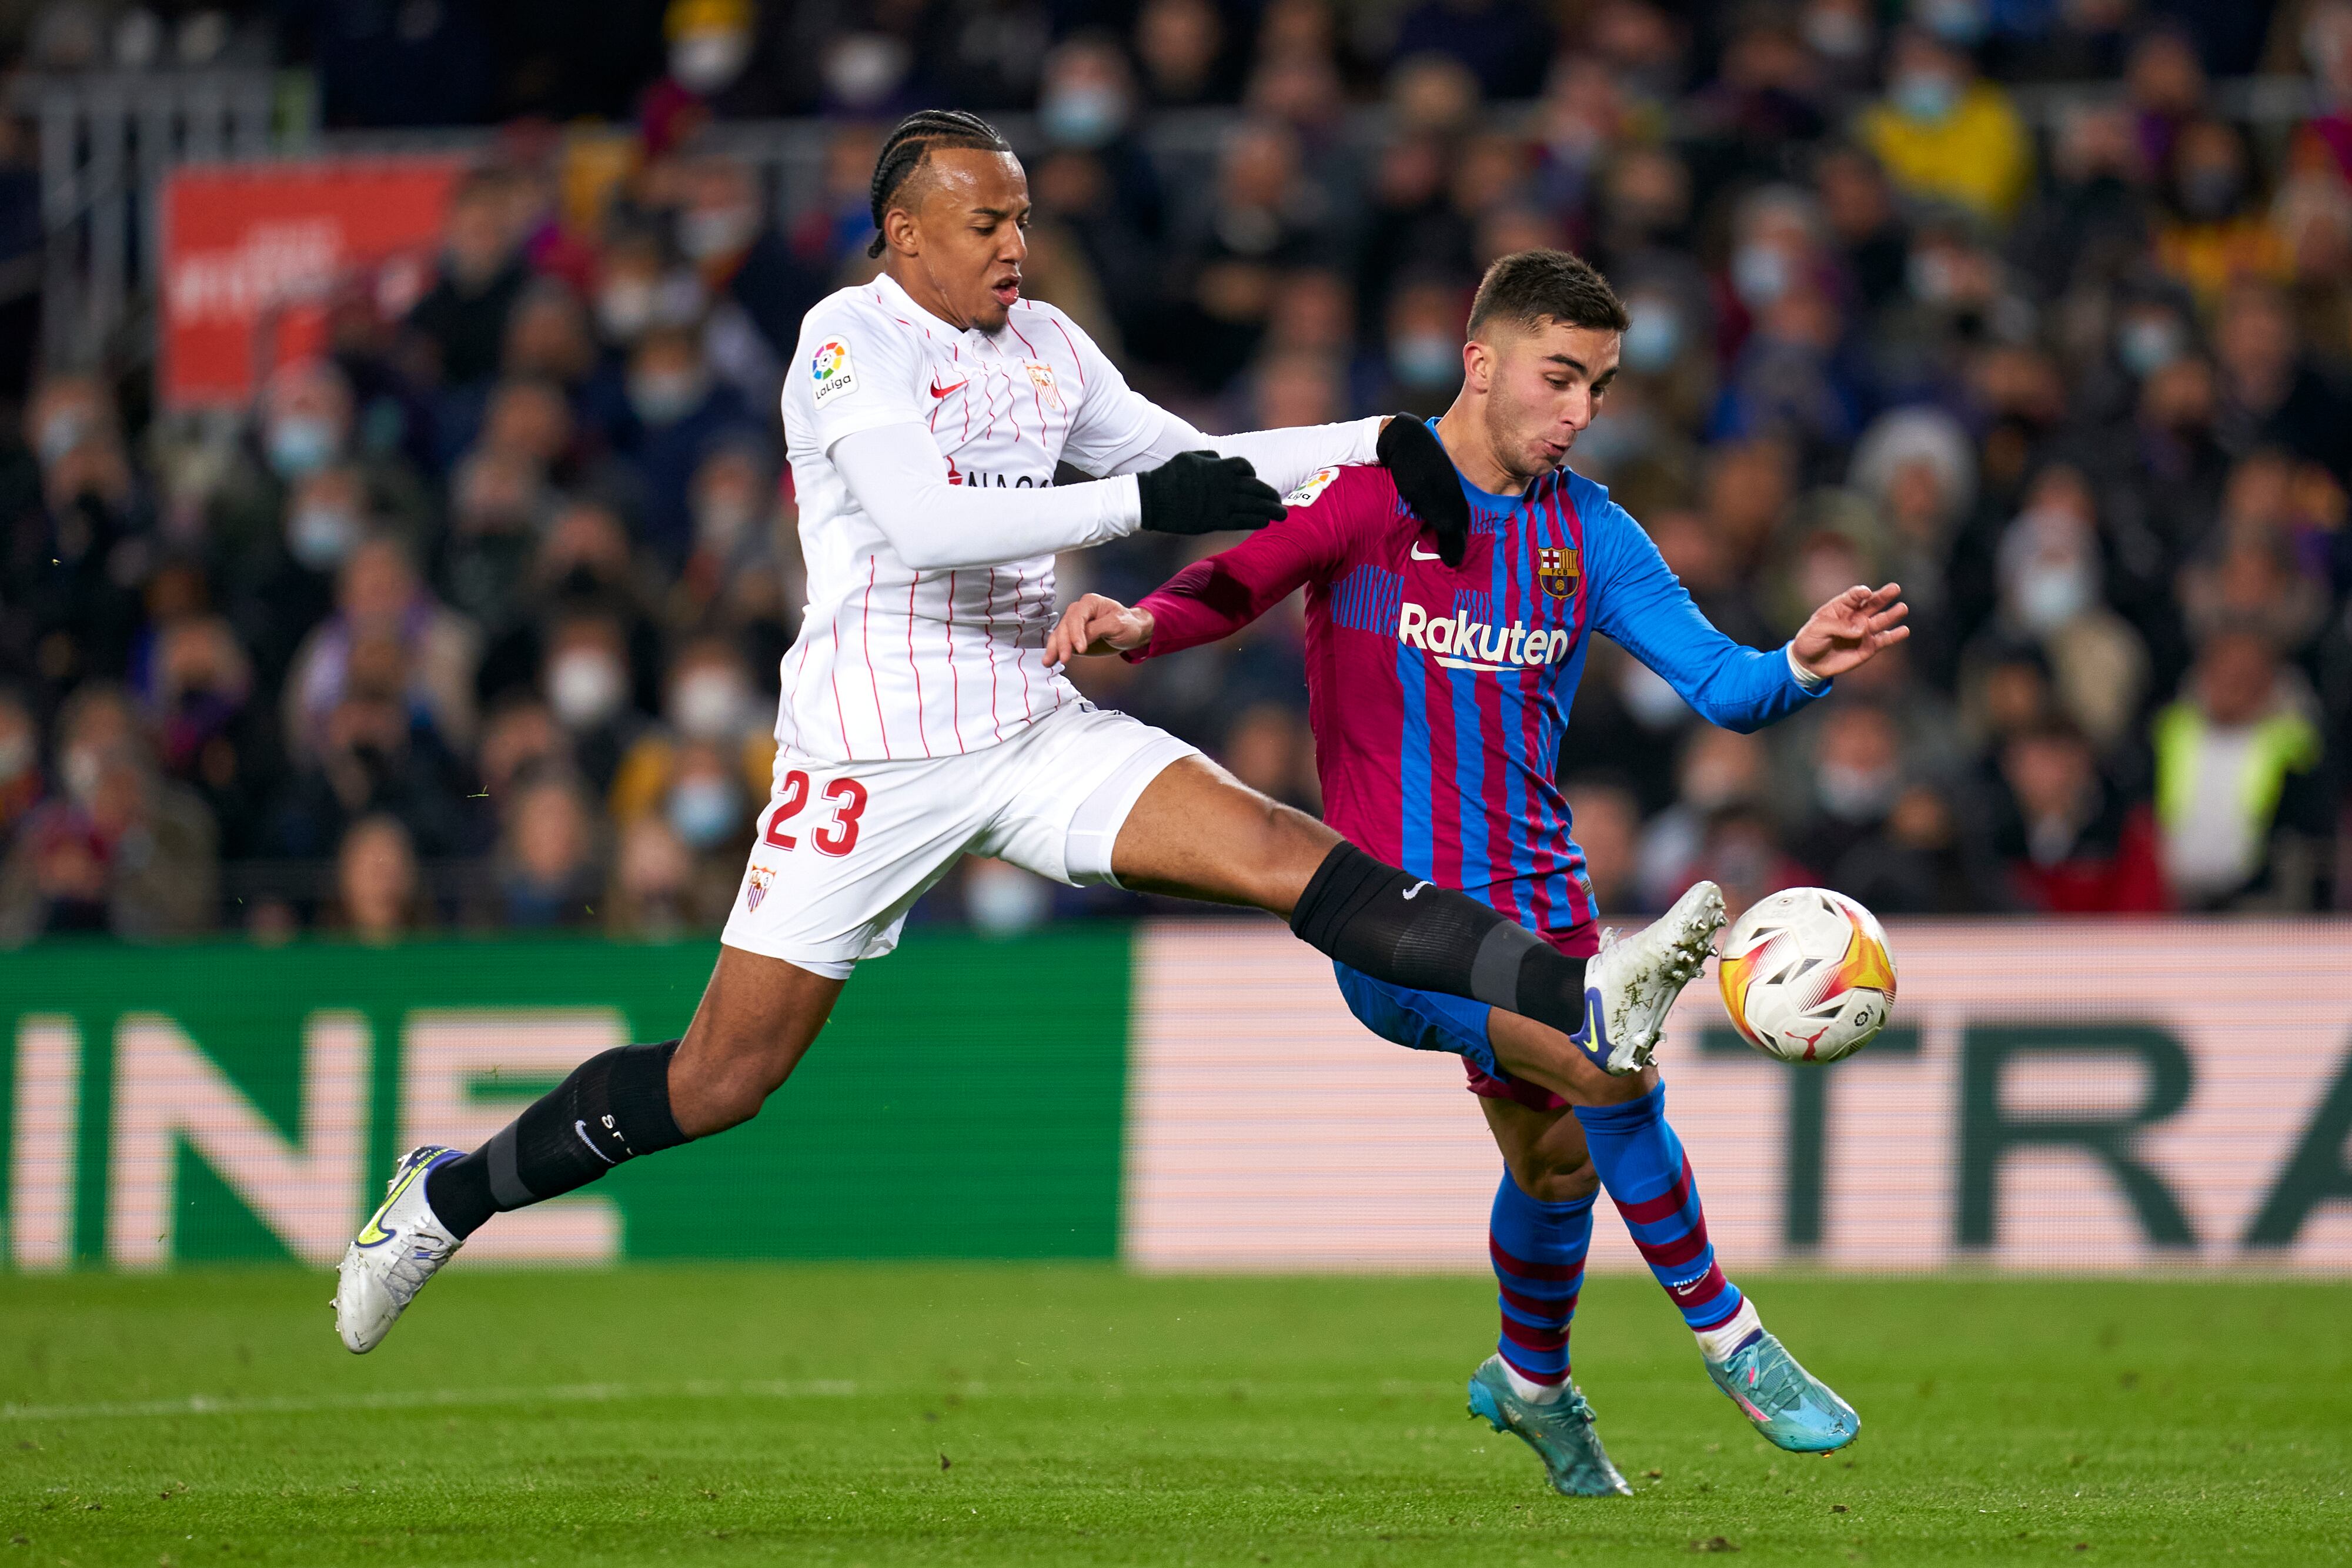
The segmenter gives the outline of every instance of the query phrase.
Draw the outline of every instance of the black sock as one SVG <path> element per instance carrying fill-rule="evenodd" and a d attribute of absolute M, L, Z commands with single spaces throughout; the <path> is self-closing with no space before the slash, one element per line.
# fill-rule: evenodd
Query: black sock
<path fill-rule="evenodd" d="M 680 1042 L 674 1041 L 615 1048 L 588 1060 L 479 1149 L 436 1168 L 426 1178 L 426 1199 L 439 1221 L 462 1240 L 493 1215 L 552 1198 L 593 1182 L 621 1162 L 687 1143 L 671 1113 L 667 1069 Z"/>
<path fill-rule="evenodd" d="M 1538 936 L 1464 894 L 1442 888 L 1378 861 L 1345 841 L 1331 850 L 1297 904 L 1289 923 L 1296 935 L 1331 957 L 1383 982 L 1474 998 L 1576 1036 L 1584 1029 L 1583 960 L 1562 956 Z"/>

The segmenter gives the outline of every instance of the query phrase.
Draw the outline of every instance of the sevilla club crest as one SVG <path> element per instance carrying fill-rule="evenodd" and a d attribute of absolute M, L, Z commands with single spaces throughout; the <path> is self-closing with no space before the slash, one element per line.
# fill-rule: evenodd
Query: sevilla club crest
<path fill-rule="evenodd" d="M 1543 547 L 1538 552 L 1538 580 L 1545 591 L 1554 597 L 1568 597 L 1581 569 L 1579 551 L 1574 548 Z"/>
<path fill-rule="evenodd" d="M 755 864 L 749 868 L 744 897 L 747 911 L 756 912 L 768 892 L 772 881 L 773 873 L 769 868 Z"/>

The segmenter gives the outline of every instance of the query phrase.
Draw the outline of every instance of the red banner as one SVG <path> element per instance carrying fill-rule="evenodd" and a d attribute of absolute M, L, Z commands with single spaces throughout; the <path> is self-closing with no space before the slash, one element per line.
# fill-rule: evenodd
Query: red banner
<path fill-rule="evenodd" d="M 330 161 L 181 169 L 167 177 L 162 194 L 163 244 L 159 392 L 165 405 L 178 408 L 246 404 L 272 369 L 322 348 L 327 305 L 337 288 L 364 287 L 385 314 L 402 314 L 428 281 L 449 194 L 464 166 L 456 160 L 411 158 Z"/>

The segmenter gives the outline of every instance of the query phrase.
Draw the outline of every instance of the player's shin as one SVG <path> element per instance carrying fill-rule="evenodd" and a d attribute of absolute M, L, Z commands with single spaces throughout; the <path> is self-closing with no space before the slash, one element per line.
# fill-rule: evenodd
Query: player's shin
<path fill-rule="evenodd" d="M 1749 1333 L 1742 1294 L 1717 1266 L 1694 1174 L 1683 1147 L 1664 1114 L 1662 1083 L 1638 1098 L 1617 1104 L 1574 1107 L 1594 1167 L 1646 1262 L 1712 1360 L 1720 1360 L 1732 1346 L 1715 1344 L 1726 1334 Z"/>
<path fill-rule="evenodd" d="M 687 1143 L 672 1113 L 667 1080 L 669 1062 L 680 1041 L 620 1047 L 589 1059 L 477 1151 L 436 1167 L 426 1180 L 426 1200 L 444 1226 L 461 1240 L 498 1212 L 512 1210 L 563 1195 L 596 1180 L 621 1163 Z"/>
<path fill-rule="evenodd" d="M 1476 900 L 1397 870 L 1344 841 L 1332 847 L 1294 906 L 1290 923 L 1296 936 L 1341 963 L 1387 983 L 1465 997 L 1535 1019 L 1572 1037 L 1584 1032 L 1584 962 L 1561 955 L 1528 931 Z"/>
<path fill-rule="evenodd" d="M 1559 1203 L 1544 1203 L 1524 1192 L 1507 1168 L 1501 1178 L 1490 1213 L 1489 1259 L 1497 1280 L 1500 1330 L 1497 1352 L 1515 1393 L 1530 1403 L 1548 1404 L 1568 1390 L 1570 1364 L 1569 1338 L 1591 1235 L 1593 1194 Z"/>

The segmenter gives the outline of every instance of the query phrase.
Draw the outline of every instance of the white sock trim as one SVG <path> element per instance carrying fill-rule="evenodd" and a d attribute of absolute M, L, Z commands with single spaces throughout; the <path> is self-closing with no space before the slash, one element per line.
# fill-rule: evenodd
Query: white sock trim
<path fill-rule="evenodd" d="M 1514 1394 L 1529 1404 L 1542 1405 L 1555 1402 L 1564 1396 L 1567 1387 L 1566 1380 L 1555 1385 L 1535 1382 L 1524 1376 L 1507 1360 L 1501 1360 L 1502 1368 Z"/>
<path fill-rule="evenodd" d="M 1727 1359 L 1745 1339 L 1762 1331 L 1760 1317 L 1751 1299 L 1743 1296 L 1741 1306 L 1732 1318 L 1711 1329 L 1693 1331 L 1706 1360 L 1718 1363 Z"/>

